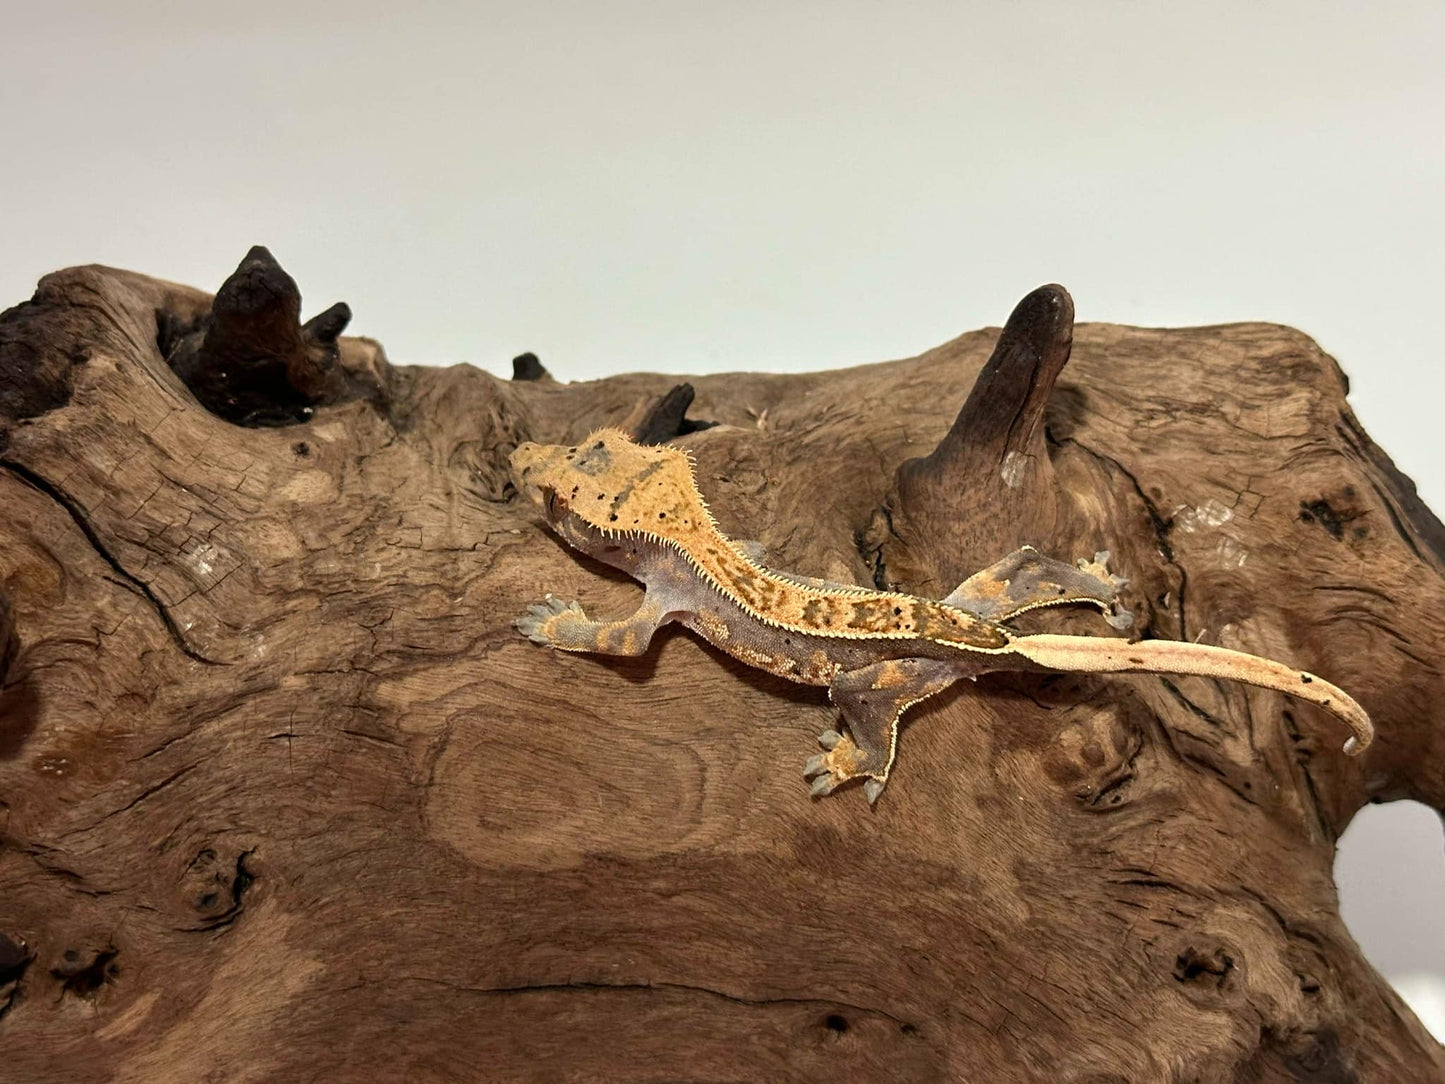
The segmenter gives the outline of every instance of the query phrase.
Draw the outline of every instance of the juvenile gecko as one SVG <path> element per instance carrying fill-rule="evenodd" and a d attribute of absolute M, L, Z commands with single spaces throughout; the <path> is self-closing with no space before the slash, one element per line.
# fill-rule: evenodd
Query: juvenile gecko
<path fill-rule="evenodd" d="M 578 604 L 547 597 L 514 622 L 529 639 L 559 650 L 639 656 L 660 627 L 675 620 L 742 662 L 793 681 L 827 687 L 847 734 L 828 729 L 818 739 L 825 752 L 808 759 L 804 773 L 818 796 L 860 776 L 870 804 L 882 793 L 896 756 L 899 719 L 907 708 L 941 692 L 956 681 L 993 671 L 1190 674 L 1237 681 L 1293 695 L 1329 709 L 1354 731 L 1343 750 L 1357 756 L 1374 738 L 1370 718 L 1355 700 L 1327 680 L 1272 660 L 1216 646 L 1177 641 L 1018 633 L 1004 623 L 1026 610 L 1077 602 L 1116 615 L 1116 583 L 1104 567 L 1105 554 L 1073 567 L 1024 547 L 968 579 L 942 601 L 804 577 L 767 568 L 757 543 L 731 541 L 719 531 L 696 485 L 687 453 L 667 446 L 639 446 L 619 430 L 603 428 L 576 446 L 521 444 L 510 458 L 515 487 L 541 504 L 549 526 L 572 547 L 628 573 L 646 586 L 643 601 L 633 615 L 612 621 L 591 620 Z M 1124 615 L 1110 618 L 1117 627 L 1128 622 Z"/>

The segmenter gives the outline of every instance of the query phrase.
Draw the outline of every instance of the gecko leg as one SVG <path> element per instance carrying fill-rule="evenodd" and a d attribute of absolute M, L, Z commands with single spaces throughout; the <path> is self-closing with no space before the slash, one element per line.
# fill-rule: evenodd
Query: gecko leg
<path fill-rule="evenodd" d="M 1124 628 L 1132 624 L 1132 614 L 1120 608 L 1117 592 L 1128 581 L 1109 572 L 1106 566 L 1108 552 L 1097 553 L 1091 562 L 1082 560 L 1075 566 L 1044 556 L 1032 547 L 1024 546 L 967 579 L 942 601 L 989 621 L 1000 623 L 1026 611 L 1046 606 L 1081 603 L 1098 607 L 1114 627 Z"/>
<path fill-rule="evenodd" d="M 611 621 L 597 621 L 588 618 L 579 603 L 562 601 L 548 594 L 543 602 L 531 605 L 514 623 L 516 628 L 534 642 L 560 650 L 627 656 L 641 655 L 646 651 L 653 635 L 668 619 L 660 605 L 646 596 L 636 612 L 628 618 Z"/>
<path fill-rule="evenodd" d="M 961 676 L 957 669 L 944 662 L 914 658 L 883 661 L 837 675 L 830 687 L 830 699 L 838 707 L 847 735 L 828 730 L 819 739 L 827 752 L 811 758 L 805 767 L 805 778 L 813 780 L 813 795 L 826 795 L 848 779 L 864 777 L 864 792 L 871 804 L 881 795 L 895 759 L 899 720 L 906 708 L 942 691 Z"/>

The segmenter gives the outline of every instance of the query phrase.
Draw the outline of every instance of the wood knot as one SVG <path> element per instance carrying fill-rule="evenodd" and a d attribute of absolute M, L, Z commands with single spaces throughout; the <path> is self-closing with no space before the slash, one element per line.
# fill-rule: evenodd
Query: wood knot
<path fill-rule="evenodd" d="M 94 998 L 102 987 L 115 982 L 121 972 L 116 962 L 119 951 L 112 943 L 101 949 L 66 949 L 60 959 L 50 970 L 51 976 L 61 981 L 63 993 L 83 998 Z"/>
<path fill-rule="evenodd" d="M 1196 929 L 1179 931 L 1149 954 L 1167 969 L 1170 983 L 1189 1000 L 1203 1007 L 1216 1010 L 1222 1002 L 1229 1002 L 1245 995 L 1245 955 L 1238 946 L 1214 933 Z"/>
<path fill-rule="evenodd" d="M 1336 541 L 1362 540 L 1369 536 L 1367 524 L 1357 522 L 1366 516 L 1367 512 L 1358 507 L 1357 491 L 1353 485 L 1346 485 L 1339 492 L 1307 501 L 1301 500 L 1298 518 L 1301 523 L 1317 525 Z"/>
<path fill-rule="evenodd" d="M 1043 756 L 1042 765 L 1046 777 L 1067 793 L 1084 809 L 1093 812 L 1107 812 L 1132 801 L 1136 780 L 1136 761 L 1143 747 L 1142 732 L 1118 706 L 1101 710 L 1090 710 L 1076 722 L 1061 728 Z"/>
<path fill-rule="evenodd" d="M 256 879 L 247 862 L 254 850 L 241 851 L 232 857 L 222 857 L 214 848 L 206 847 L 197 852 L 181 878 L 180 893 L 187 908 L 199 918 L 199 924 L 188 928 L 192 931 L 214 930 L 228 926 L 236 920 L 243 910 L 245 894 Z"/>
<path fill-rule="evenodd" d="M 1220 946 L 1215 945 L 1207 949 L 1201 949 L 1191 945 L 1183 949 L 1176 958 L 1173 975 L 1177 982 L 1220 990 L 1224 989 L 1235 969 L 1235 959 Z"/>

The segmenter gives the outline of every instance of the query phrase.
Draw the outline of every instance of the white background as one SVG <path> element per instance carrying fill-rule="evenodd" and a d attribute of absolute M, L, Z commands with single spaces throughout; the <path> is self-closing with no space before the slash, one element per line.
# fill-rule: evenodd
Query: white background
<path fill-rule="evenodd" d="M 1262 319 L 1300 326 L 1342 361 L 1361 420 L 1437 510 L 1445 510 L 1439 347 L 1445 257 L 1445 4 L 1225 2 L 1199 9 L 1138 3 L 440 3 L 52 4 L 0 1 L 0 308 L 28 297 L 40 273 L 74 263 L 107 262 L 214 290 L 252 243 L 266 243 L 305 290 L 307 316 L 342 298 L 357 312 L 351 330 L 381 338 L 395 363 L 470 361 L 506 375 L 512 355 L 533 349 L 561 380 L 639 369 L 681 372 L 832 367 L 910 355 L 978 326 L 1000 323 L 1023 293 L 1047 280 L 1070 287 L 1081 319 L 1170 326 Z M 1445 864 L 1438 818 L 1417 805 L 1365 811 L 1345 840 L 1339 871 L 1346 919 L 1369 954 L 1445 1033 L 1445 993 L 1431 993 L 1427 976 L 1445 977 Z"/>

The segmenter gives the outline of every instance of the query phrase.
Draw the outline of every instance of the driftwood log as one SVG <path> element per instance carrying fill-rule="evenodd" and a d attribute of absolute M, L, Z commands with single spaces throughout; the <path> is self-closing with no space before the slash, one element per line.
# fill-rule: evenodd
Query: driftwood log
<path fill-rule="evenodd" d="M 4 1080 L 672 1080 L 1425 1081 L 1445 1078 L 1445 1054 L 1363 958 L 1339 918 L 1332 876 L 1335 840 L 1364 802 L 1411 797 L 1445 810 L 1445 530 L 1348 411 L 1342 372 L 1303 334 L 1264 323 L 1176 331 L 1074 324 L 1068 294 L 1048 286 L 1025 297 L 1003 331 L 975 331 L 912 360 L 806 375 L 628 376 L 564 385 L 526 354 L 508 382 L 471 367 L 391 367 L 377 342 L 340 335 L 350 313 L 338 305 L 303 324 L 297 285 L 258 248 L 215 295 L 100 266 L 60 271 L 0 318 L 0 1073 Z M 831 717 L 822 691 L 764 677 L 675 632 L 636 661 L 555 655 L 518 637 L 511 620 L 548 590 L 600 613 L 629 611 L 638 587 L 562 547 L 511 490 L 505 458 L 518 441 L 571 442 L 603 423 L 694 451 L 701 485 L 725 531 L 762 540 L 780 568 L 937 595 L 1023 542 L 1068 560 L 1111 549 L 1139 634 L 1220 643 L 1291 661 L 1334 679 L 1372 711 L 1379 738 L 1360 760 L 1345 759 L 1334 719 L 1271 693 L 1198 679 L 989 677 L 912 715 L 889 790 L 872 810 L 856 789 L 810 801 L 800 766 Z M 1030 627 L 1112 634 L 1095 616 L 1032 614 Z"/>

